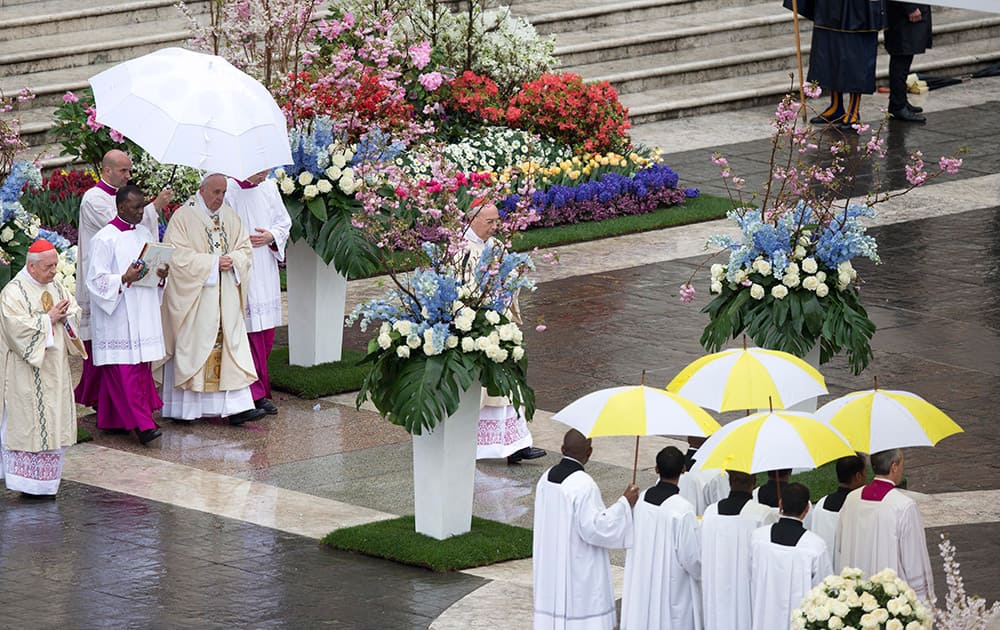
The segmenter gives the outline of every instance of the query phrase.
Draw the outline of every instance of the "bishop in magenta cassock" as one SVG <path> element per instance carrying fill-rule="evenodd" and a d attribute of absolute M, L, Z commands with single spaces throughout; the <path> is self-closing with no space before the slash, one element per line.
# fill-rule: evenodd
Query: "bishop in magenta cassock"
<path fill-rule="evenodd" d="M 660 479 L 658 484 L 644 491 L 635 505 L 633 514 L 634 530 L 633 544 L 626 557 L 621 626 L 622 630 L 644 630 L 650 628 L 665 630 L 698 630 L 702 629 L 700 584 L 701 568 L 698 524 L 693 505 L 679 494 L 677 482 L 686 465 L 684 455 L 677 447 L 667 446 L 657 454 L 655 467 Z"/>
<path fill-rule="evenodd" d="M 760 504 L 752 498 L 755 477 L 744 472 L 728 471 L 730 490 L 728 497 L 706 508 L 701 524 L 701 589 L 705 630 L 750 630 L 752 621 L 750 588 L 751 572 L 750 538 L 754 531 L 761 527 L 777 523 L 778 515 L 772 508 Z"/>
<path fill-rule="evenodd" d="M 55 495 L 60 485 L 65 448 L 77 442 L 76 410 L 73 398 L 71 373 L 68 358 L 69 354 L 82 355 L 84 349 L 75 332 L 79 310 L 74 298 L 63 286 L 53 282 L 58 264 L 58 253 L 50 242 L 40 239 L 29 248 L 26 265 L 0 292 L 0 399 L 3 409 L 0 421 L 0 478 L 4 478 L 7 489 L 34 497 Z"/>
<path fill-rule="evenodd" d="M 127 184 L 117 191 L 118 215 L 92 238 L 87 285 L 91 298 L 94 365 L 102 367 L 98 391 L 97 427 L 106 430 L 135 431 L 141 443 L 146 444 L 161 435 L 153 418 L 154 411 L 163 407 L 152 376 L 151 363 L 164 357 L 164 346 L 160 309 L 160 303 L 169 268 L 145 269 L 137 262 L 144 246 L 156 239 L 142 223 L 144 198 L 140 188 Z M 158 286 L 133 285 L 148 272 L 159 277 Z"/>
<path fill-rule="evenodd" d="M 891 569 L 912 588 L 924 604 L 928 605 L 934 592 L 933 579 L 923 526 L 918 508 L 914 500 L 897 488 L 904 475 L 903 455 L 899 448 L 870 455 L 870 461 L 875 477 L 873 481 L 848 495 L 841 510 L 836 539 L 839 568 L 848 567 L 859 568 L 868 577 L 887 568 Z"/>
<path fill-rule="evenodd" d="M 250 388 L 257 376 L 248 342 L 243 309 L 252 263 L 252 249 L 248 235 L 235 211 L 223 203 L 228 180 L 220 173 L 206 176 L 195 196 L 173 214 L 164 237 L 165 244 L 174 246 L 170 278 L 164 293 L 162 309 L 166 358 L 163 368 L 163 416 L 187 421 L 207 416 L 226 416 L 232 426 L 261 418 L 266 412 L 255 407 Z"/>
<path fill-rule="evenodd" d="M 107 152 L 102 158 L 100 178 L 95 186 L 85 192 L 81 200 L 78 224 L 78 242 L 75 296 L 81 309 L 79 334 L 89 356 L 83 360 L 81 378 L 75 390 L 75 401 L 83 405 L 92 407 L 98 404 L 99 369 L 92 363 L 92 333 L 90 299 L 86 284 L 92 237 L 117 216 L 116 191 L 128 183 L 131 173 L 131 159 L 123 151 L 115 149 Z M 160 192 L 151 204 L 146 205 L 140 223 L 158 238 L 158 213 L 172 198 L 172 191 L 168 188 Z"/>
<path fill-rule="evenodd" d="M 285 249 L 291 227 L 291 221 L 274 180 L 266 180 L 267 170 L 252 175 L 247 181 L 229 180 L 224 203 L 234 209 L 248 232 L 252 248 L 253 270 L 248 281 L 247 300 L 244 310 L 248 339 L 258 379 L 250 387 L 255 406 L 269 414 L 276 414 L 278 410 L 272 401 L 267 360 L 274 343 L 275 328 L 282 324 L 282 301 L 278 263 L 284 261 Z"/>
<path fill-rule="evenodd" d="M 574 429 L 566 433 L 562 448 L 563 460 L 543 474 L 536 487 L 533 548 L 534 608 L 534 630 L 610 630 L 615 627 L 615 599 L 612 585 L 608 550 L 631 547 L 633 531 L 632 508 L 638 498 L 638 488 L 630 483 L 622 497 L 609 507 L 604 506 L 598 486 L 583 469 L 592 452 L 591 441 Z"/>
<path fill-rule="evenodd" d="M 787 630 L 791 626 L 791 612 L 800 606 L 803 599 L 810 589 L 833 572 L 825 544 L 820 537 L 806 529 L 802 521 L 809 509 L 809 489 L 798 483 L 782 484 L 779 521 L 773 525 L 759 528 L 751 534 L 751 609 L 753 630 Z"/>
<path fill-rule="evenodd" d="M 865 484 L 867 466 L 865 459 L 860 455 L 855 454 L 841 458 L 836 462 L 836 469 L 839 485 L 834 492 L 821 498 L 810 512 L 805 522 L 807 527 L 822 538 L 826 544 L 831 557 L 831 564 L 835 567 L 839 566 L 839 560 L 835 554 L 836 548 L 836 534 L 842 507 L 848 495 L 854 490 Z"/>

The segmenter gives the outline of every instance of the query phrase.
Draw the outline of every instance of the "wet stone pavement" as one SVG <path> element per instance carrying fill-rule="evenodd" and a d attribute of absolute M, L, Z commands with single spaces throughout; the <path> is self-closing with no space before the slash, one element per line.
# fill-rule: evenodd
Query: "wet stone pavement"
<path fill-rule="evenodd" d="M 459 573 L 443 574 L 321 547 L 316 541 L 276 530 L 66 481 L 55 501 L 26 500 L 14 493 L 0 491 L 0 627 L 6 628 L 327 628 L 360 629 L 425 628 L 454 602 L 485 583 L 483 579 Z"/>

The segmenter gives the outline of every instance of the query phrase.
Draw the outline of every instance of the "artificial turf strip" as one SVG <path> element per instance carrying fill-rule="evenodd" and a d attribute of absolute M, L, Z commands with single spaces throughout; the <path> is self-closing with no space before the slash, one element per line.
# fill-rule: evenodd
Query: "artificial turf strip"
<path fill-rule="evenodd" d="M 77 435 L 77 443 L 89 442 L 93 440 L 93 436 L 90 432 L 83 428 L 78 426 Z"/>
<path fill-rule="evenodd" d="M 323 538 L 322 543 L 333 548 L 352 551 L 409 565 L 424 567 L 439 572 L 453 571 L 530 557 L 532 553 L 532 530 L 473 516 L 471 532 L 442 541 L 414 532 L 414 517 L 410 515 L 388 520 L 336 530 Z"/>
<path fill-rule="evenodd" d="M 341 361 L 322 364 L 310 367 L 296 366 L 289 365 L 289 352 L 287 347 L 275 347 L 268 359 L 271 386 L 276 389 L 290 393 L 305 399 L 312 399 L 335 394 L 359 390 L 367 372 L 366 368 L 356 365 L 365 355 L 360 351 L 343 348 Z"/>

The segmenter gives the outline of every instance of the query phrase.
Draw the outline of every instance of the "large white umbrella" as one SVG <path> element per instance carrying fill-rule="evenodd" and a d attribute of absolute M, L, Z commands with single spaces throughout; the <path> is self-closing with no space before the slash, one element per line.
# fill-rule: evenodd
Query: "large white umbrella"
<path fill-rule="evenodd" d="M 177 48 L 166 48 L 117 65 L 90 78 L 94 94 L 98 121 L 117 130 L 131 139 L 162 163 L 183 165 L 244 179 L 257 172 L 292 162 L 284 115 L 265 86 L 219 57 Z"/>

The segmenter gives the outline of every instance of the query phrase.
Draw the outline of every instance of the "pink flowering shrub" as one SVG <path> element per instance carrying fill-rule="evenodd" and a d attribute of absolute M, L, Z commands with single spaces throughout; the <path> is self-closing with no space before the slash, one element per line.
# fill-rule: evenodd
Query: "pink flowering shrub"
<path fill-rule="evenodd" d="M 11 171 L 16 155 L 27 146 L 20 137 L 20 118 L 15 115 L 11 117 L 0 118 L 0 181 Z M 34 98 L 34 94 L 27 88 L 24 88 L 12 97 L 6 97 L 0 91 L 0 113 L 16 112 L 22 103 L 28 102 Z"/>
<path fill-rule="evenodd" d="M 68 155 L 88 163 L 95 172 L 99 172 L 101 160 L 107 151 L 113 149 L 121 149 L 136 159 L 143 153 L 142 149 L 117 131 L 97 122 L 91 89 L 87 88 L 78 94 L 67 92 L 54 113 L 55 125 L 54 130 L 57 140 L 63 147 L 60 155 Z"/>

